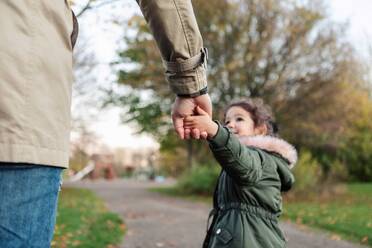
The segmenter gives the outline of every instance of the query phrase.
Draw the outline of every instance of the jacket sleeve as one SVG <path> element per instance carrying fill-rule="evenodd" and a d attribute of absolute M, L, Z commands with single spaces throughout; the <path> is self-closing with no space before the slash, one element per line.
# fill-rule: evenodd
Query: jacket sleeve
<path fill-rule="evenodd" d="M 179 95 L 196 96 L 206 91 L 207 84 L 206 73 L 206 67 L 207 53 L 203 46 L 203 41 L 197 24 L 192 5 L 191 0 L 136 0 L 149 26 L 161 53 L 166 72 L 166 78 L 173 92 Z"/>
<path fill-rule="evenodd" d="M 215 157 L 224 170 L 240 184 L 248 185 L 256 183 L 260 179 L 262 175 L 262 166 L 264 159 L 264 157 L 260 151 L 243 145 L 242 145 L 236 136 L 232 134 L 228 128 L 224 127 L 219 123 L 218 124 L 219 128 L 217 133 L 209 142 L 209 146 Z"/>
<path fill-rule="evenodd" d="M 294 175 L 293 175 L 288 167 L 288 162 L 283 160 L 282 158 L 278 158 L 277 165 L 277 172 L 279 176 L 281 183 L 281 190 L 282 192 L 286 192 L 290 190 L 295 182 L 295 180 Z"/>

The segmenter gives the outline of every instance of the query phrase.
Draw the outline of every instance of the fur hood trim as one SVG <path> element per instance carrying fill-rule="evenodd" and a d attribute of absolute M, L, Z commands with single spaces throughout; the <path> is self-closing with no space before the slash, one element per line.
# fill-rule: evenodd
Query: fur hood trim
<path fill-rule="evenodd" d="M 289 164 L 289 168 L 292 169 L 295 165 L 298 159 L 298 157 L 296 149 L 290 144 L 284 140 L 276 137 L 268 136 L 256 135 L 258 136 L 246 136 L 239 138 L 240 142 L 245 145 L 255 147 L 269 152 L 273 152 L 277 153 L 287 160 L 288 160 Z"/>

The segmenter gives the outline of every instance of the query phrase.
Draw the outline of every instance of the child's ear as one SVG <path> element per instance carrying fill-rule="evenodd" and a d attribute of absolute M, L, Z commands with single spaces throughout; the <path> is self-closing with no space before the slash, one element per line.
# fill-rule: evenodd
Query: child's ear
<path fill-rule="evenodd" d="M 266 135 L 268 131 L 267 126 L 264 124 L 260 125 L 262 126 L 255 127 L 254 132 L 255 135 Z"/>

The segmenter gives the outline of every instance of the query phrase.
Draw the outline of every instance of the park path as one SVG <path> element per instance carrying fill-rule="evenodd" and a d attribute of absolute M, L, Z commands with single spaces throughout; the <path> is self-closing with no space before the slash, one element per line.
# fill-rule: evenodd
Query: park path
<path fill-rule="evenodd" d="M 181 199 L 164 196 L 147 190 L 150 187 L 157 187 L 172 183 L 170 182 L 159 184 L 160 183 L 129 180 L 115 180 L 113 181 L 85 181 L 73 183 L 65 183 L 64 187 L 77 187 L 90 189 L 97 193 L 100 197 L 106 201 L 107 205 L 110 210 L 119 214 L 124 219 L 127 226 L 127 233 L 120 248 L 200 248 L 205 234 L 206 224 L 209 208 L 208 204 L 191 202 Z M 334 240 L 328 235 L 289 223 L 283 222 L 281 226 L 288 240 L 288 248 L 357 248 L 362 247 L 344 241 Z"/>

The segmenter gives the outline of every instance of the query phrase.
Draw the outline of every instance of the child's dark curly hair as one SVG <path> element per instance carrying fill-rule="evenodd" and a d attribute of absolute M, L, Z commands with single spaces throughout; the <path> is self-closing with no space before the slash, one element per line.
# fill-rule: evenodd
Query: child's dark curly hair
<path fill-rule="evenodd" d="M 278 131 L 279 131 L 276 123 L 275 123 L 273 115 L 271 109 L 268 105 L 264 104 L 263 100 L 259 98 L 254 98 L 256 99 L 245 99 L 234 102 L 227 106 L 227 107 L 224 112 L 224 119 L 226 118 L 226 114 L 228 110 L 232 107 L 236 107 L 234 106 L 240 107 L 247 111 L 250 115 L 254 123 L 255 127 L 260 127 L 258 126 L 266 125 L 267 130 L 267 134 L 266 135 L 274 136 L 278 136 Z"/>

